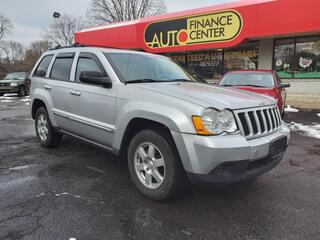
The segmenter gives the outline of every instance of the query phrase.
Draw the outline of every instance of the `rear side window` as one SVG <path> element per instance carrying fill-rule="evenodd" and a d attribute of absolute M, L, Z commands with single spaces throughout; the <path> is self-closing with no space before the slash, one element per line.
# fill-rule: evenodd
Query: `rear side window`
<path fill-rule="evenodd" d="M 45 78 L 46 74 L 50 64 L 53 57 L 53 55 L 48 55 L 43 57 L 40 63 L 35 71 L 33 76 L 41 78 Z"/>
<path fill-rule="evenodd" d="M 74 54 L 62 54 L 57 56 L 53 65 L 51 72 L 50 78 L 57 80 L 69 81 L 70 77 L 71 69 L 74 57 Z"/>

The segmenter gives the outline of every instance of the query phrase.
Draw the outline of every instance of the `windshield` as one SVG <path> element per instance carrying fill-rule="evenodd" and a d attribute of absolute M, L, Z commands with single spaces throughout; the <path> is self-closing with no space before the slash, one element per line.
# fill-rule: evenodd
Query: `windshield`
<path fill-rule="evenodd" d="M 239 72 L 235 73 L 227 73 L 219 83 L 219 85 L 226 86 L 247 86 L 260 87 L 267 88 L 272 87 L 274 86 L 274 82 L 272 73 L 262 72 Z"/>
<path fill-rule="evenodd" d="M 26 75 L 26 73 L 22 72 L 14 72 L 16 73 L 11 73 L 6 76 L 4 80 L 24 80 Z"/>
<path fill-rule="evenodd" d="M 151 82 L 164 82 L 187 81 L 196 81 L 193 77 L 182 68 L 171 60 L 165 57 L 155 55 L 151 55 L 136 53 L 105 53 L 105 55 L 113 66 L 118 76 L 122 82 L 128 83 Z"/>

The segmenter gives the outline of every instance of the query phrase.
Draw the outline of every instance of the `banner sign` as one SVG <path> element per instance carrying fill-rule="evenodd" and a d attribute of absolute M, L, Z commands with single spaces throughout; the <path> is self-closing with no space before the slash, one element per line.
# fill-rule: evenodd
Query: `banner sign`
<path fill-rule="evenodd" d="M 173 47 L 180 46 L 200 44 L 219 42 L 225 42 L 234 40 L 240 33 L 242 29 L 242 19 L 239 13 L 233 10 L 226 11 L 209 13 L 204 15 L 196 15 L 150 23 L 146 28 L 144 35 L 144 40 L 147 47 L 152 49 Z"/>

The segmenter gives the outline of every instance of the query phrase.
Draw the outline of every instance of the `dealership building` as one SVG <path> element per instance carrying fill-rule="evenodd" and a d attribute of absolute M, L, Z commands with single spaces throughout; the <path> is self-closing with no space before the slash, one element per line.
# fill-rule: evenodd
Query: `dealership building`
<path fill-rule="evenodd" d="M 225 4 L 173 13 L 131 21 L 103 26 L 84 30 L 75 34 L 75 42 L 86 45 L 138 50 L 153 53 L 167 55 L 191 71 L 210 81 L 216 81 L 225 73 L 231 70 L 250 69 L 260 69 L 275 70 L 282 79 L 291 83 L 291 87 L 288 91 L 288 103 L 297 107 L 314 108 L 320 108 L 320 0 L 243 0 Z"/>

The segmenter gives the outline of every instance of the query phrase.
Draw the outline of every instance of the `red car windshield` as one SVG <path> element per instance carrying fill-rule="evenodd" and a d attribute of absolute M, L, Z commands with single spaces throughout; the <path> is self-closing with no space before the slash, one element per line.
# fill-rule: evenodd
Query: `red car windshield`
<path fill-rule="evenodd" d="M 219 85 L 224 86 L 247 86 L 256 87 L 269 88 L 274 87 L 273 73 L 263 72 L 236 72 L 232 73 L 227 73 L 219 83 Z"/>

